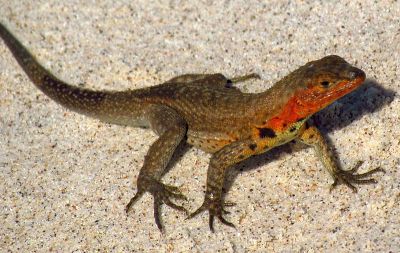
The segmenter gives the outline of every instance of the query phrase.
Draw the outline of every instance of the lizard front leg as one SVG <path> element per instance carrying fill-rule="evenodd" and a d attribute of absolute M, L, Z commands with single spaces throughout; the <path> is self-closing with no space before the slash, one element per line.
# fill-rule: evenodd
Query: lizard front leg
<path fill-rule="evenodd" d="M 151 145 L 145 158 L 144 163 L 137 180 L 137 193 L 130 201 L 126 207 L 126 213 L 134 205 L 145 192 L 148 192 L 152 194 L 154 199 L 154 216 L 157 227 L 162 230 L 159 211 L 161 203 L 164 203 L 169 206 L 180 211 L 187 213 L 186 209 L 173 203 L 169 198 L 186 199 L 184 195 L 182 195 L 177 187 L 166 185 L 161 182 L 161 178 L 176 148 L 185 136 L 187 129 L 186 122 L 173 110 L 166 106 L 152 105 L 146 110 L 146 114 L 150 123 L 151 128 L 159 135 L 159 138 Z"/>
<path fill-rule="evenodd" d="M 234 227 L 233 223 L 226 221 L 222 214 L 228 213 L 224 208 L 224 206 L 230 206 L 234 203 L 223 203 L 222 198 L 222 190 L 224 182 L 226 170 L 235 164 L 251 156 L 254 152 L 252 148 L 254 144 L 251 140 L 246 140 L 244 141 L 238 141 L 230 144 L 213 154 L 210 161 L 207 176 L 207 186 L 204 201 L 201 207 L 191 214 L 188 218 L 192 218 L 202 212 L 208 210 L 209 214 L 209 226 L 211 231 L 214 232 L 213 223 L 215 216 L 224 224 L 233 227 Z"/>
<path fill-rule="evenodd" d="M 383 171 L 382 169 L 378 168 L 369 171 L 364 173 L 359 174 L 355 174 L 356 171 L 361 164 L 362 163 L 358 163 L 352 170 L 345 170 L 341 169 L 327 143 L 324 138 L 319 131 L 315 126 L 309 126 L 307 122 L 304 130 L 298 137 L 299 140 L 308 145 L 313 146 L 322 162 L 324 166 L 330 174 L 334 181 L 331 187 L 331 191 L 340 182 L 346 184 L 353 192 L 357 192 L 357 188 L 352 184 L 367 184 L 376 183 L 376 180 L 372 178 L 365 179 L 365 177 L 369 176 L 379 171 Z"/>

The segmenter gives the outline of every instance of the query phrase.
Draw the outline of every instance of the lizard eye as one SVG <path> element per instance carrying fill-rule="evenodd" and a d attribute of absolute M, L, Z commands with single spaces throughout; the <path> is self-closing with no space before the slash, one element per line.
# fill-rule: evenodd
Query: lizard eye
<path fill-rule="evenodd" d="M 330 82 L 328 81 L 323 81 L 320 83 L 324 88 L 328 88 L 330 84 Z"/>

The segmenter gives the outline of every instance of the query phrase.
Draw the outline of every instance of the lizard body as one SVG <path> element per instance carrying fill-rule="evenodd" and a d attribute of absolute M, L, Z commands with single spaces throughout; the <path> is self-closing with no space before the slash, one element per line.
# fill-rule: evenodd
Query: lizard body
<path fill-rule="evenodd" d="M 39 89 L 55 101 L 69 109 L 106 122 L 137 127 L 149 127 L 160 136 L 150 147 L 137 180 L 137 192 L 126 207 L 127 212 L 145 192 L 152 193 L 154 201 L 154 216 L 158 228 L 162 229 L 159 213 L 159 208 L 162 203 L 186 213 L 186 209 L 172 202 L 171 198 L 185 199 L 177 187 L 166 185 L 161 182 L 161 177 L 177 146 L 186 137 L 189 144 L 212 154 L 207 175 L 207 187 L 204 201 L 201 207 L 191 214 L 189 218 L 193 217 L 203 211 L 209 211 L 209 225 L 212 232 L 214 216 L 224 224 L 234 226 L 222 216 L 225 212 L 224 206 L 231 205 L 222 201 L 222 189 L 227 169 L 251 156 L 266 152 L 275 147 L 296 139 L 314 147 L 324 166 L 334 179 L 333 187 L 340 182 L 345 184 L 355 191 L 353 184 L 374 183 L 375 179 L 363 178 L 380 170 L 375 169 L 363 174 L 355 174 L 355 170 L 342 170 L 335 160 L 326 142 L 316 127 L 311 125 L 307 121 L 311 116 L 336 100 L 359 87 L 365 81 L 365 72 L 352 66 L 339 56 L 332 55 L 305 64 L 276 83 L 272 88 L 257 94 L 243 93 L 231 84 L 259 77 L 256 73 L 230 79 L 221 74 L 190 74 L 179 76 L 155 86 L 136 90 L 118 91 L 96 91 L 73 86 L 64 82 L 46 70 L 10 32 L 4 25 L 0 24 L 0 35 L 20 65 L 31 80 Z"/>

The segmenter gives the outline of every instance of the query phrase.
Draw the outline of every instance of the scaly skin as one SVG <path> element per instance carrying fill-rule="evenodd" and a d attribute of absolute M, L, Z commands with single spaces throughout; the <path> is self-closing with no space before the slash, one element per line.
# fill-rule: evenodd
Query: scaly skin
<path fill-rule="evenodd" d="M 352 66 L 338 56 L 332 55 L 308 63 L 289 74 L 266 91 L 258 94 L 242 93 L 231 84 L 259 77 L 256 73 L 230 79 L 220 74 L 189 74 L 176 77 L 162 84 L 143 89 L 124 91 L 95 91 L 72 86 L 60 80 L 43 67 L 4 26 L 0 23 L 0 35 L 32 82 L 42 91 L 56 102 L 74 111 L 111 123 L 140 127 L 150 127 L 160 136 L 150 147 L 137 181 L 137 192 L 126 207 L 127 212 L 138 199 L 147 191 L 154 196 L 154 215 L 157 226 L 161 231 L 162 227 L 159 215 L 159 206 L 164 203 L 175 209 L 186 212 L 186 209 L 172 202 L 171 198 L 185 199 L 178 188 L 163 184 L 161 178 L 178 144 L 186 137 L 188 143 L 212 154 L 207 175 L 207 187 L 204 202 L 189 218 L 207 210 L 209 214 L 209 225 L 212 232 L 214 216 L 229 227 L 234 225 L 223 218 L 224 206 L 229 206 L 233 203 L 222 203 L 222 189 L 227 169 L 251 156 L 266 152 L 275 147 L 296 139 L 314 147 L 324 166 L 334 179 L 333 187 L 342 182 L 355 191 L 354 184 L 375 183 L 374 179 L 363 179 L 381 169 L 375 169 L 363 174 L 355 174 L 355 169 L 345 171 L 340 168 L 323 137 L 315 126 L 311 126 L 307 121 L 311 116 L 336 100 L 358 88 L 365 81 L 365 72 Z"/>

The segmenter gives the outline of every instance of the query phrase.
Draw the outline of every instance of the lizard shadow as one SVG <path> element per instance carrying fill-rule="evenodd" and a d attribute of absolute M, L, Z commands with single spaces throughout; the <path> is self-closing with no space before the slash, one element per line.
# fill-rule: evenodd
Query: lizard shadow
<path fill-rule="evenodd" d="M 329 133 L 347 126 L 353 122 L 359 119 L 364 115 L 378 111 L 393 101 L 397 93 L 392 90 L 384 88 L 374 80 L 367 79 L 362 87 L 342 98 L 315 115 L 311 118 L 312 122 L 316 125 L 324 136 L 327 137 L 326 140 L 331 147 L 333 147 L 332 142 L 327 135 Z M 279 146 L 266 153 L 254 156 L 236 165 L 227 172 L 226 179 L 224 185 L 224 192 L 228 192 L 232 186 L 237 176 L 243 172 L 257 169 L 262 165 L 264 165 L 279 158 L 285 154 L 302 150 L 308 146 L 292 140 L 288 145 Z M 337 155 L 334 148 L 333 153 L 337 159 Z"/>

